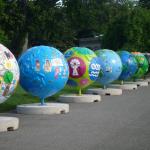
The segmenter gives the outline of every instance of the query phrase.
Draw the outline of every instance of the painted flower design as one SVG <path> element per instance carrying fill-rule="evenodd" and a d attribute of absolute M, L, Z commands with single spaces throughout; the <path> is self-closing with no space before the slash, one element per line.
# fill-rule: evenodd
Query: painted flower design
<path fill-rule="evenodd" d="M 80 80 L 80 85 L 84 86 L 88 84 L 89 82 L 89 80 L 87 78 L 85 79 Z"/>

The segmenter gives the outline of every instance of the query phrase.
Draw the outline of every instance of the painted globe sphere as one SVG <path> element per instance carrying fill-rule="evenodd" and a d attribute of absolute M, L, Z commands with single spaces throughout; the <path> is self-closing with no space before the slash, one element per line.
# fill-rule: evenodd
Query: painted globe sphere
<path fill-rule="evenodd" d="M 138 65 L 138 69 L 134 76 L 132 77 L 135 78 L 141 78 L 142 77 L 147 73 L 149 66 L 148 62 L 145 56 L 143 56 L 145 55 L 139 52 L 132 52 L 134 55 L 137 61 Z"/>
<path fill-rule="evenodd" d="M 103 50 L 97 50 L 96 53 L 100 61 L 101 67 L 100 73 L 98 78 L 97 81 L 98 82 L 102 85 L 107 85 L 117 79 L 120 75 L 122 71 L 122 63 L 120 58 L 118 54 L 115 52 L 111 50 L 105 49 L 101 49 Z"/>
<path fill-rule="evenodd" d="M 69 72 L 67 61 L 65 60 L 64 56 L 60 51 L 55 48 L 47 46 L 37 46 L 29 49 L 19 58 L 20 74 L 20 83 L 23 88 L 24 89 L 28 92 L 35 96 L 39 97 L 41 100 L 54 94 L 63 88 L 68 80 Z"/>
<path fill-rule="evenodd" d="M 144 53 L 144 55 L 146 58 L 148 62 L 149 66 L 148 72 L 146 73 L 150 73 L 150 53 Z"/>
<path fill-rule="evenodd" d="M 130 78 L 135 74 L 138 69 L 138 65 L 136 59 L 133 54 L 132 54 L 127 51 L 119 51 L 117 52 L 120 57 L 122 62 L 122 66 L 123 66 L 122 68 L 122 72 L 120 76 L 119 75 L 119 80 L 126 80 Z"/>
<path fill-rule="evenodd" d="M 1 44 L 0 45 L 0 103 L 2 103 L 8 99 L 11 95 L 16 87 L 18 82 L 20 73 L 19 74 L 19 69 L 18 64 L 14 56 L 10 51 L 10 50 L 6 48 L 6 47 Z"/>
<path fill-rule="evenodd" d="M 67 84 L 71 87 L 78 89 L 84 88 L 86 87 L 95 81 L 96 81 L 100 71 L 100 66 L 98 58 L 95 53 L 91 50 L 87 48 L 81 47 L 74 47 L 70 49 L 69 49 L 65 52 L 65 56 L 68 62 L 69 66 L 69 70 L 70 74 L 69 75 L 69 79 Z"/>

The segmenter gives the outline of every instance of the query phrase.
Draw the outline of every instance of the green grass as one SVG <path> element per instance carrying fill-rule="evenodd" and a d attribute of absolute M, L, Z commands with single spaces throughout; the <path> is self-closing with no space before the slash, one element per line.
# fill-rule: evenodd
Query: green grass
<path fill-rule="evenodd" d="M 38 97 L 33 96 L 30 94 L 26 92 L 22 89 L 20 85 L 18 85 L 18 86 L 14 93 L 8 100 L 1 104 L 0 105 L 0 113 L 5 112 L 7 112 L 15 109 L 17 105 L 24 104 L 34 103 L 38 103 L 40 102 Z M 63 94 L 67 94 L 71 93 L 78 94 L 79 92 L 78 90 L 74 89 L 71 88 L 66 86 L 65 88 L 56 94 L 46 99 L 46 102 L 54 101 L 58 101 L 57 100 L 59 96 L 59 95 Z M 96 83 L 96 82 L 94 83 L 88 87 L 86 88 L 82 90 L 82 94 L 83 92 L 84 94 L 87 89 L 88 88 L 98 88 L 103 87 L 98 84 L 100 83 Z M 120 83 L 119 81 L 115 81 L 114 83 Z"/>
<path fill-rule="evenodd" d="M 18 86 L 14 93 L 8 100 L 1 104 L 0 105 L 0 112 L 5 112 L 16 108 L 16 105 L 20 104 L 31 103 L 38 102 L 38 98 L 34 97 L 27 93 L 19 86 Z"/>
<path fill-rule="evenodd" d="M 7 112 L 15 109 L 17 105 L 22 104 L 34 103 L 38 103 L 40 102 L 38 97 L 33 96 L 30 94 L 26 92 L 22 89 L 20 85 L 19 84 L 15 91 L 13 95 L 7 100 L 4 103 L 0 104 L 0 113 L 5 112 Z M 56 94 L 46 99 L 46 102 L 52 101 L 56 101 L 58 99 L 59 95 L 67 93 L 73 93 L 78 94 L 78 90 L 73 89 L 68 87 L 65 87 L 65 88 Z M 84 89 L 83 88 L 82 93 L 84 93 L 86 89 Z"/>
<path fill-rule="evenodd" d="M 7 112 L 16 108 L 17 105 L 22 104 L 34 103 L 38 103 L 40 102 L 38 97 L 35 97 L 28 93 L 23 90 L 19 84 L 18 86 L 14 93 L 8 100 L 1 104 L 0 105 L 0 113 L 5 112 Z M 66 86 L 65 88 L 56 94 L 46 99 L 46 102 L 51 101 L 56 101 L 58 99 L 59 95 L 63 94 L 72 93 L 78 94 L 79 93 L 78 90 L 76 90 Z M 96 83 L 96 82 L 94 83 L 88 87 L 86 88 L 82 90 L 82 94 L 83 92 L 84 94 L 87 89 L 88 88 L 98 88 L 103 87 L 98 84 L 100 83 Z M 118 84 L 121 82 L 119 81 L 114 81 L 116 82 L 112 82 Z"/>
<path fill-rule="evenodd" d="M 13 95 L 7 100 L 4 103 L 0 104 L 0 113 L 5 112 L 7 112 L 15 109 L 17 105 L 24 104 L 34 103 L 38 103 L 40 102 L 38 97 L 33 96 L 30 94 L 26 92 L 22 89 L 20 85 L 19 84 L 15 91 Z M 66 86 L 65 88 L 56 94 L 46 99 L 46 102 L 55 101 L 58 99 L 59 95 L 63 94 L 72 93 L 77 94 L 79 93 L 78 90 L 74 89 L 71 88 Z M 94 87 L 98 88 L 102 87 L 97 83 L 95 83 L 91 85 L 87 88 Z M 86 93 L 84 92 L 88 89 L 86 88 L 82 90 L 82 93 Z"/>

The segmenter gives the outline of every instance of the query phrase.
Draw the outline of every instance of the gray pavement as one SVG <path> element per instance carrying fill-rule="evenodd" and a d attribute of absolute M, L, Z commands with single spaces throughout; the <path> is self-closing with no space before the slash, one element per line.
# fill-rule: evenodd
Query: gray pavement
<path fill-rule="evenodd" d="M 5 133 L 0 133 L 0 150 L 150 150 L 150 86 L 148 87 L 142 87 L 137 90 L 133 91 L 129 91 L 123 92 L 123 96 L 106 96 L 102 97 L 102 101 L 98 103 L 88 104 L 70 104 L 70 113 L 66 115 L 54 115 L 50 116 L 46 115 L 40 115 L 36 116 L 12 114 L 3 114 L 10 116 L 15 116 L 20 118 L 20 127 L 18 131 Z"/>

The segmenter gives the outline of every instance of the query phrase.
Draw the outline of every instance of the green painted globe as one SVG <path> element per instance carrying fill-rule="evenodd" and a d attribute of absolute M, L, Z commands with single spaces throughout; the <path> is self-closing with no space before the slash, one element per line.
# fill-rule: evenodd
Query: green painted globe
<path fill-rule="evenodd" d="M 133 53 L 137 61 L 138 65 L 138 69 L 134 76 L 133 77 L 134 79 L 138 79 L 141 78 L 147 73 L 149 66 L 148 62 L 145 56 L 143 56 L 145 55 L 139 52 L 132 52 L 132 55 Z"/>
<path fill-rule="evenodd" d="M 64 54 L 66 59 L 67 59 L 69 67 L 69 79 L 67 83 L 68 86 L 80 90 L 78 89 L 82 89 L 88 86 L 92 83 L 97 80 L 100 70 L 101 66 L 100 68 L 99 60 L 95 53 L 91 50 L 87 48 L 83 47 L 75 47 L 68 49 Z"/>

